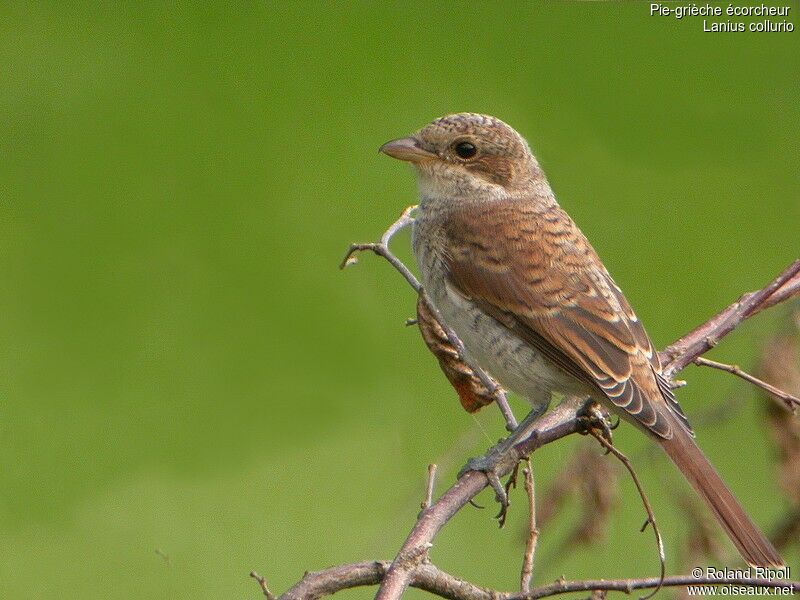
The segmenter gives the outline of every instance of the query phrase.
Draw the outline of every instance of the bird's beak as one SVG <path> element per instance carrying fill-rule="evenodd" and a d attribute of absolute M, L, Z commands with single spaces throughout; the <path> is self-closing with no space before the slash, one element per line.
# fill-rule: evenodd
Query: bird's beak
<path fill-rule="evenodd" d="M 426 160 L 435 159 L 437 155 L 422 148 L 416 138 L 412 137 L 407 137 L 390 141 L 381 146 L 379 151 L 391 157 L 401 160 L 416 163 Z"/>

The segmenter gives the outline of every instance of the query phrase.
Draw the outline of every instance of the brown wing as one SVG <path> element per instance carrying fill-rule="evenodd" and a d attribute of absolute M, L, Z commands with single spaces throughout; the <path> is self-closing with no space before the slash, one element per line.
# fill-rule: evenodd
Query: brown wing
<path fill-rule="evenodd" d="M 685 417 L 661 373 L 659 359 L 644 329 L 622 293 L 604 267 L 592 247 L 568 215 L 556 205 L 543 206 L 537 203 L 511 200 L 504 204 L 459 210 L 448 219 L 446 260 L 449 271 L 449 283 L 454 290 L 475 302 L 485 311 L 534 346 L 568 373 L 602 392 L 611 402 L 646 429 L 663 438 L 672 437 L 671 420 L 662 407 L 667 407 L 691 431 Z"/>
<path fill-rule="evenodd" d="M 418 326 L 424 341 L 433 355 L 437 358 L 441 369 L 457 393 L 464 409 L 469 413 L 473 413 L 494 402 L 494 396 L 484 385 L 480 379 L 470 366 L 461 360 L 458 350 L 451 343 L 447 334 L 433 313 L 424 295 L 419 295 L 417 305 L 417 314 Z"/>

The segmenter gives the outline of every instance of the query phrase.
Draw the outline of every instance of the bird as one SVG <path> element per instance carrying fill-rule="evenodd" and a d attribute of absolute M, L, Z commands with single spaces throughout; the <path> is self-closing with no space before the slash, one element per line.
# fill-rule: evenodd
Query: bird
<path fill-rule="evenodd" d="M 411 135 L 385 143 L 379 152 L 412 164 L 416 173 L 420 199 L 412 230 L 412 248 L 419 268 L 423 290 L 445 324 L 461 339 L 467 361 L 482 368 L 507 389 L 529 400 L 534 418 L 547 409 L 554 394 L 587 396 L 634 426 L 658 443 L 707 505 L 747 563 L 760 567 L 780 567 L 785 561 L 750 518 L 695 441 L 695 434 L 676 398 L 648 334 L 588 239 L 557 201 L 546 176 L 526 140 L 510 126 L 496 117 L 474 113 L 457 113 L 441 117 Z"/>

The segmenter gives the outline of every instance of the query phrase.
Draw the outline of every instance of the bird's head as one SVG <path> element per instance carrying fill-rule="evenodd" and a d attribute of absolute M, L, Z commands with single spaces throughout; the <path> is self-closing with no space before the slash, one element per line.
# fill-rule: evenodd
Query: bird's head
<path fill-rule="evenodd" d="M 477 190 L 506 195 L 529 187 L 533 181 L 542 177 L 540 168 L 525 139 L 507 124 L 495 117 L 472 113 L 457 113 L 440 118 L 410 136 L 390 141 L 381 147 L 380 151 L 394 158 L 410 162 L 416 167 L 423 194 L 452 196 L 460 193 Z"/>

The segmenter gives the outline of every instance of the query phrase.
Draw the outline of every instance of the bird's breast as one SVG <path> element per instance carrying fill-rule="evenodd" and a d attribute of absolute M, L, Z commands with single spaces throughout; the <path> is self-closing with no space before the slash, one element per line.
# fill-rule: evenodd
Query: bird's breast
<path fill-rule="evenodd" d="M 506 388 L 526 398 L 535 406 L 548 402 L 553 391 L 569 393 L 578 391 L 575 380 L 567 375 L 533 347 L 485 312 L 475 303 L 461 294 L 449 284 L 444 252 L 443 230 L 434 223 L 421 219 L 414 223 L 413 246 L 420 270 L 423 286 L 430 300 L 439 312 L 446 325 L 450 327 L 462 341 L 467 352 L 468 361 L 483 368 Z"/>

